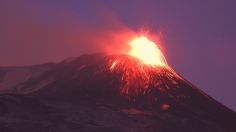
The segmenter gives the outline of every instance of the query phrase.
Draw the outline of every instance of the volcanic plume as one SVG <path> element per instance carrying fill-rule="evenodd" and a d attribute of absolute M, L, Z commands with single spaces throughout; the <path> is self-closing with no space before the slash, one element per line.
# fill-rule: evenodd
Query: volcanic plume
<path fill-rule="evenodd" d="M 26 67 L 0 67 L 0 79 L 2 78 L 0 85 L 1 94 L 0 99 L 0 115 L 5 118 L 0 118 L 0 126 L 1 130 L 6 132 L 15 131 L 30 131 L 34 130 L 35 132 L 50 131 L 56 132 L 61 131 L 72 132 L 76 131 L 87 132 L 132 132 L 154 132 L 158 131 L 165 132 L 235 132 L 236 113 L 232 111 L 201 91 L 175 72 L 168 64 L 158 44 L 144 36 L 139 36 L 129 42 L 130 49 L 121 54 L 113 54 L 109 55 L 101 53 L 99 54 L 85 55 L 75 58 L 69 58 L 59 63 L 50 63 Z"/>

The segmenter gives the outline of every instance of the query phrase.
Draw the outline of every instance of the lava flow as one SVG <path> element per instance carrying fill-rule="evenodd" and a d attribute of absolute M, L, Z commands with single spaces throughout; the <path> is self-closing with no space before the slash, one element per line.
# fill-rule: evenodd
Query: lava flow
<path fill-rule="evenodd" d="M 167 65 L 165 58 L 160 49 L 155 43 L 144 36 L 139 37 L 135 38 L 129 43 L 131 49 L 125 54 L 126 55 L 116 57 L 111 63 L 110 70 L 113 72 L 119 73 L 121 75 L 121 79 L 122 83 L 121 90 L 122 93 L 128 95 L 134 95 L 134 96 L 148 93 L 151 89 L 152 88 L 160 88 L 161 90 L 160 86 L 164 84 L 163 80 L 161 76 L 165 76 L 171 78 L 169 79 L 170 81 L 172 77 L 178 77 L 176 73 Z M 167 74 L 168 72 L 168 76 L 166 76 Z"/>

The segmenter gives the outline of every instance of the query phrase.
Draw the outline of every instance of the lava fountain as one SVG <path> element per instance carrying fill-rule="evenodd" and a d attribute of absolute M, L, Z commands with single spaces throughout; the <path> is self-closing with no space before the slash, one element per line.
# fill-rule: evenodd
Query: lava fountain
<path fill-rule="evenodd" d="M 150 40 L 146 37 L 145 36 L 141 36 L 141 37 L 134 38 L 129 44 L 131 48 L 131 49 L 127 54 L 131 56 L 133 56 L 139 59 L 145 64 L 153 66 L 153 67 L 158 66 L 164 66 L 166 65 L 166 61 L 165 58 L 160 49 L 154 42 Z"/>
<path fill-rule="evenodd" d="M 163 76 L 168 77 L 168 80 L 175 80 L 178 75 L 168 66 L 165 58 L 159 47 L 155 43 L 144 36 L 140 36 L 142 37 L 137 37 L 128 43 L 130 47 L 130 49 L 123 55 L 116 56 L 111 62 L 110 67 L 111 72 L 116 73 L 121 76 L 120 79 L 121 77 L 122 86 L 120 87 L 121 91 L 122 94 L 134 96 L 141 95 L 148 93 L 151 89 L 156 88 L 160 88 L 167 83 L 163 80 Z"/>

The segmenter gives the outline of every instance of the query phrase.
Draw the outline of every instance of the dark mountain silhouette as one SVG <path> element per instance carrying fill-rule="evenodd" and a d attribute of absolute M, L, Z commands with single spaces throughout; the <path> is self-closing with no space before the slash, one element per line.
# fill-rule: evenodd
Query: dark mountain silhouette
<path fill-rule="evenodd" d="M 0 131 L 3 132 L 159 132 L 236 132 L 236 113 L 232 111 L 209 96 L 191 84 L 169 67 L 161 67 L 155 68 L 143 65 L 139 60 L 127 55 L 116 55 L 94 54 L 92 55 L 83 55 L 77 58 L 73 58 L 67 59 L 59 63 L 51 63 L 40 65 L 24 67 L 0 67 Z"/>

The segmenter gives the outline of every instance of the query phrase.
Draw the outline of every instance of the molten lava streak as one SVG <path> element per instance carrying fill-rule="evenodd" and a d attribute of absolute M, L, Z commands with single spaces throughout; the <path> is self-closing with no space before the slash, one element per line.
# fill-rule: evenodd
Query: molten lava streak
<path fill-rule="evenodd" d="M 158 66 L 164 66 L 166 63 L 166 61 L 161 51 L 157 45 L 152 41 L 147 38 L 148 37 L 142 36 L 140 37 L 134 38 L 130 43 L 131 50 L 127 53 L 130 55 L 139 59 L 145 64 L 153 66 L 153 67 Z"/>

